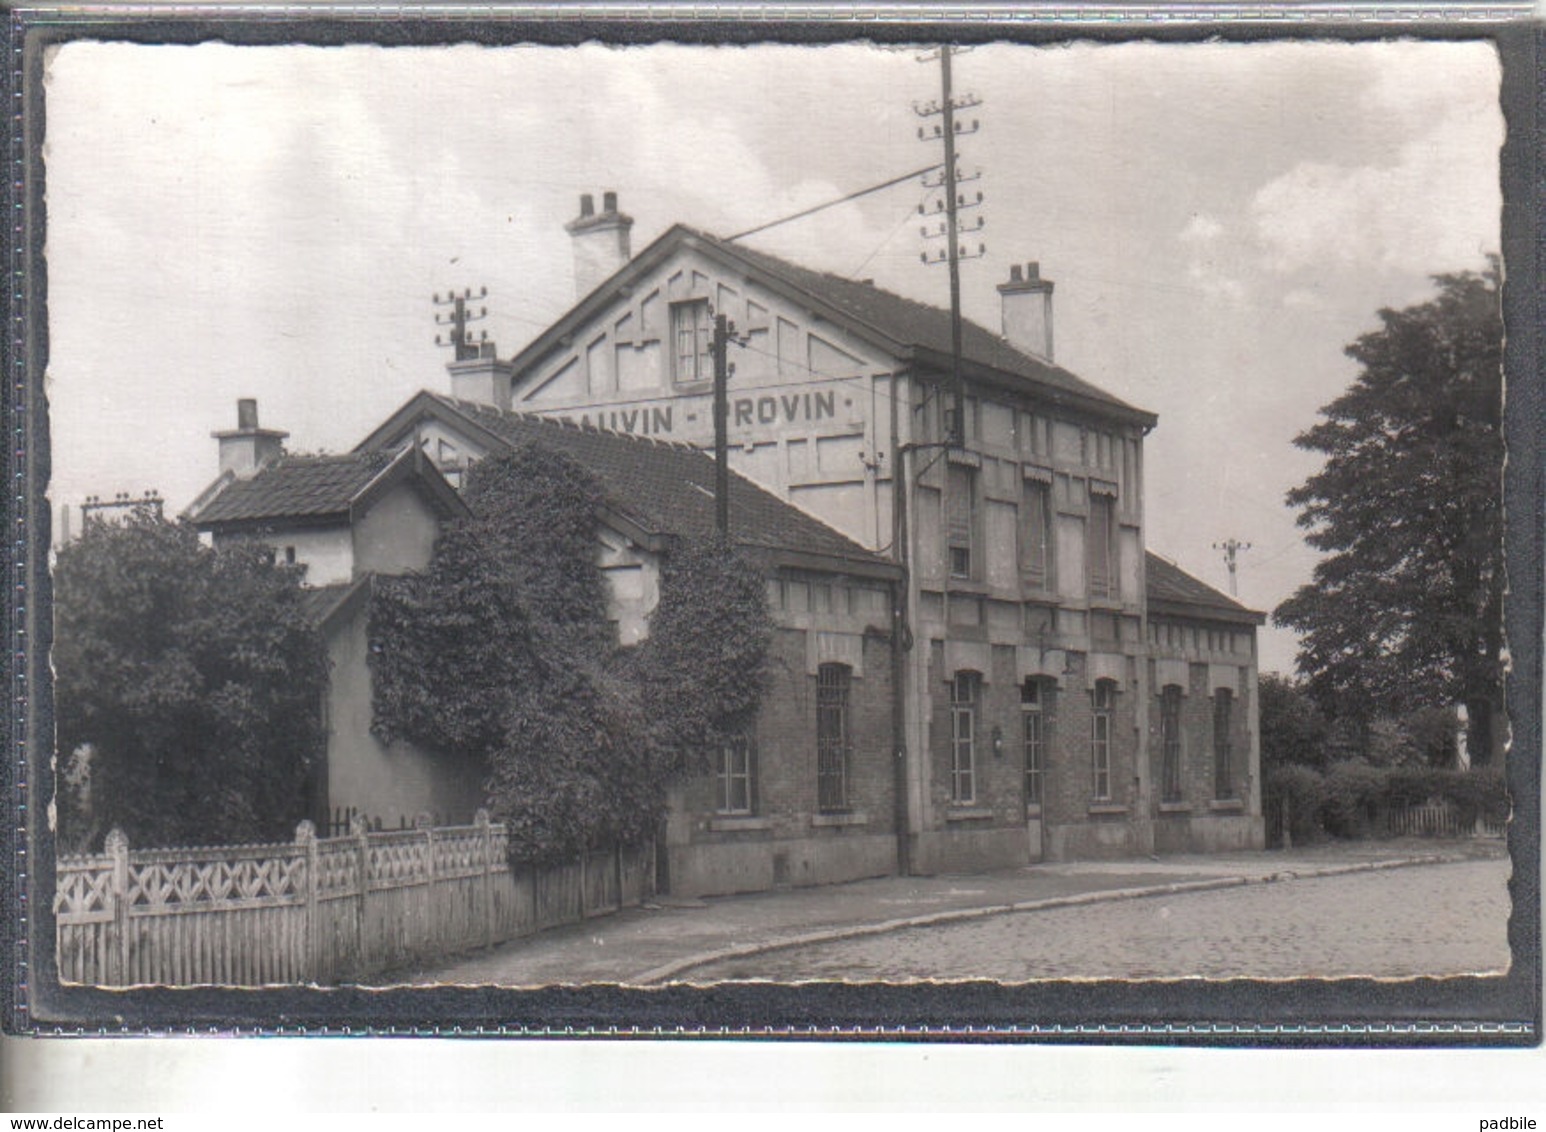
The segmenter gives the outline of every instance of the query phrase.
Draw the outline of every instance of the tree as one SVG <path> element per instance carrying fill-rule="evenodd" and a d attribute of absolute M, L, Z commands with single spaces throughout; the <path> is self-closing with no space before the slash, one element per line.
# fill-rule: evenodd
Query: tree
<path fill-rule="evenodd" d="M 1436 276 L 1436 298 L 1399 311 L 1381 310 L 1381 328 L 1360 338 L 1345 350 L 1363 369 L 1348 391 L 1320 411 L 1324 419 L 1295 439 L 1296 447 L 1326 455 L 1324 468 L 1287 496 L 1310 545 L 1326 553 L 1312 579 L 1276 610 L 1274 620 L 1303 634 L 1297 665 L 1311 695 L 1328 714 L 1366 726 L 1379 716 L 1466 704 L 1473 761 L 1485 764 L 1502 750 L 1502 600 L 1504 587 L 1501 506 L 1503 456 L 1500 274 L 1496 260 L 1487 272 Z"/>
<path fill-rule="evenodd" d="M 1274 673 L 1265 673 L 1259 679 L 1260 736 L 1264 770 L 1284 766 L 1305 766 L 1322 769 L 1332 756 L 1328 721 L 1308 694 L 1295 681 Z"/>
<path fill-rule="evenodd" d="M 113 825 L 123 829 L 133 844 L 157 847 L 287 839 L 307 812 L 312 771 L 325 749 L 322 703 L 327 663 L 321 637 L 302 612 L 299 570 L 274 563 L 270 550 L 257 542 L 206 548 L 192 528 L 145 510 L 121 522 L 91 521 L 77 540 L 60 548 L 54 574 L 56 627 L 54 653 L 57 744 L 62 764 L 58 800 L 60 845 L 74 850 L 93 847 Z"/>

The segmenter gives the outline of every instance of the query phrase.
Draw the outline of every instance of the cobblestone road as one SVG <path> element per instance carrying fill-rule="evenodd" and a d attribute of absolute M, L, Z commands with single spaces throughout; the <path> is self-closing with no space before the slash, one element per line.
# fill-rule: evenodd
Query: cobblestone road
<path fill-rule="evenodd" d="M 766 953 L 693 968 L 678 978 L 694 983 L 727 979 L 899 981 L 922 978 L 982 978 L 1009 982 L 1068 977 L 1113 978 L 1411 976 L 1415 974 L 1497 973 L 1507 969 L 1508 860 L 1487 860 L 1295 880 L 1004 915 Z"/>

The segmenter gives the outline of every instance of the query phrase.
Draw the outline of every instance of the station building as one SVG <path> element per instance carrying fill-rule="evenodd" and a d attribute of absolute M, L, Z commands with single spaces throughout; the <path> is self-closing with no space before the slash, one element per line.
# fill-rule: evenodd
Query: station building
<path fill-rule="evenodd" d="M 450 390 L 418 394 L 360 443 L 355 458 L 418 452 L 453 486 L 470 463 L 513 443 L 553 443 L 604 478 L 612 505 L 599 522 L 598 551 L 612 581 L 620 644 L 647 634 L 653 574 L 673 535 L 712 521 L 712 319 L 722 313 L 735 324 L 728 411 L 732 538 L 764 553 L 781 670 L 746 751 L 726 753 L 716 775 L 674 788 L 668 862 L 674 892 L 711 893 L 902 872 L 972 871 L 1044 860 L 1261 847 L 1256 630 L 1264 618 L 1144 548 L 1144 440 L 1158 420 L 1054 363 L 1052 285 L 1033 264 L 1017 266 L 1003 285 L 1000 330 L 963 325 L 959 430 L 954 429 L 950 313 L 678 225 L 633 255 L 630 220 L 608 193 L 599 210 L 588 196 L 570 225 L 579 293 L 574 307 L 510 360 L 488 348 L 448 366 Z"/>
<path fill-rule="evenodd" d="M 999 286 L 1003 318 L 998 333 L 967 322 L 962 335 L 962 444 L 950 444 L 951 322 L 947 311 L 796 264 L 678 224 L 634 256 L 630 219 L 607 193 L 599 210 L 588 196 L 570 225 L 578 293 L 576 305 L 511 360 L 484 357 L 450 365 L 453 395 L 503 414 L 535 415 L 640 437 L 713 446 L 711 323 L 721 313 L 735 324 L 727 421 L 732 469 L 897 566 L 902 577 L 895 619 L 897 802 L 905 868 L 926 872 L 991 867 L 1038 859 L 1261 846 L 1256 631 L 1263 618 L 1144 548 L 1143 440 L 1158 420 L 1054 363 L 1052 284 L 1028 263 Z M 783 615 L 820 617 L 803 592 L 779 590 Z M 451 471 L 464 455 L 450 436 L 431 455 Z M 402 427 L 375 433 L 366 446 L 402 443 Z"/>

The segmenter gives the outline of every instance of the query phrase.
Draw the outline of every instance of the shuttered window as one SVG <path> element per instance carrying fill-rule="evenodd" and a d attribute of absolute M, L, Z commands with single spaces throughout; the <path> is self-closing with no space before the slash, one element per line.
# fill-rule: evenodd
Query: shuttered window
<path fill-rule="evenodd" d="M 975 468 L 950 463 L 947 467 L 946 501 L 946 536 L 951 577 L 972 578 L 975 572 L 976 484 Z"/>
<path fill-rule="evenodd" d="M 1114 500 L 1110 495 L 1092 493 L 1089 502 L 1089 519 L 1087 552 L 1091 597 L 1108 598 L 1116 596 L 1115 559 Z"/>
<path fill-rule="evenodd" d="M 1050 484 L 1027 478 L 1023 483 L 1022 542 L 1022 570 L 1027 579 L 1035 583 L 1045 585 L 1049 577 L 1051 554 L 1051 523 Z"/>

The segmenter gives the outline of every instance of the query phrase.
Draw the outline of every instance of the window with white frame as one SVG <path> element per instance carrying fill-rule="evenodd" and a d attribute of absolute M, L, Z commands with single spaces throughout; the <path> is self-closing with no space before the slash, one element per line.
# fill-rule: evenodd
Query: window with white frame
<path fill-rule="evenodd" d="M 1093 797 L 1099 801 L 1109 800 L 1112 795 L 1111 747 L 1115 693 L 1116 686 L 1114 680 L 1098 680 L 1090 694 L 1092 710 L 1091 717 L 1090 747 Z"/>
<path fill-rule="evenodd" d="M 824 813 L 846 812 L 849 808 L 851 668 L 845 664 L 827 663 L 819 666 L 817 680 L 817 767 L 818 809 Z"/>
<path fill-rule="evenodd" d="M 1043 803 L 1046 752 L 1050 729 L 1050 692 L 1045 681 L 1033 677 L 1026 680 L 1021 688 L 1021 704 L 1024 766 L 1024 794 L 1027 807 L 1038 807 Z"/>
<path fill-rule="evenodd" d="M 1162 760 L 1161 781 L 1161 800 L 1165 802 L 1180 802 L 1183 796 L 1182 775 L 1181 717 L 1182 691 L 1180 685 L 1167 685 L 1161 690 L 1160 705 L 1160 735 Z"/>
<path fill-rule="evenodd" d="M 1232 694 L 1229 689 L 1222 688 L 1215 690 L 1213 720 L 1214 780 L 1215 799 L 1231 799 L 1236 795 L 1233 778 L 1231 730 L 1232 716 Z"/>
<path fill-rule="evenodd" d="M 977 672 L 964 671 L 956 674 L 951 683 L 952 764 L 951 783 L 951 800 L 956 803 L 972 803 L 975 799 L 975 739 L 977 731 L 977 718 L 981 692 L 981 677 Z"/>
<path fill-rule="evenodd" d="M 706 298 L 674 303 L 670 307 L 672 352 L 672 380 L 679 385 L 710 381 L 713 377 L 712 350 L 712 321 L 709 314 L 709 304 Z"/>
<path fill-rule="evenodd" d="M 754 813 L 755 803 L 754 789 L 755 779 L 755 743 L 752 731 L 748 729 L 731 737 L 721 748 L 716 773 L 716 811 L 723 814 L 748 815 Z"/>

